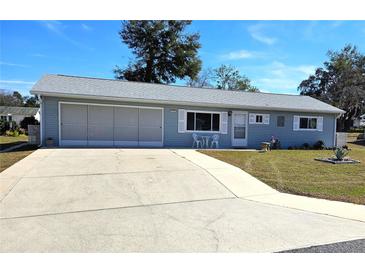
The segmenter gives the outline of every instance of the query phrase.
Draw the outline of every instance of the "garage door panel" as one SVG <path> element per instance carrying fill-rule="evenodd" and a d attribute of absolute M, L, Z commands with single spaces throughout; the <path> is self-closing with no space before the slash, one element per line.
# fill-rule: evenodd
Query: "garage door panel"
<path fill-rule="evenodd" d="M 115 107 L 114 110 L 114 114 L 115 118 L 114 125 L 117 127 L 122 127 L 127 126 L 134 127 L 138 127 L 138 108 L 119 107 Z"/>
<path fill-rule="evenodd" d="M 66 124 L 81 124 L 86 126 L 87 116 L 87 106 L 83 105 L 62 104 L 61 107 L 61 112 L 62 122 Z"/>
<path fill-rule="evenodd" d="M 112 127 L 113 125 L 113 115 L 114 117 L 113 111 L 113 107 L 105 106 L 99 106 L 89 105 L 88 108 L 88 124 L 91 125 L 104 125 Z"/>
<path fill-rule="evenodd" d="M 89 125 L 88 128 L 88 139 L 91 140 L 106 140 L 113 141 L 113 127 L 99 126 L 93 126 Z"/>
<path fill-rule="evenodd" d="M 140 146 L 162 146 L 162 111 L 159 109 L 145 109 L 141 108 L 139 111 L 139 142 Z"/>
<path fill-rule="evenodd" d="M 162 134 L 161 133 L 161 129 L 159 128 L 144 127 L 139 129 L 139 141 L 145 142 L 147 141 L 160 142 Z"/>
<path fill-rule="evenodd" d="M 71 146 L 74 140 L 76 145 L 80 145 L 80 141 L 87 141 L 87 106 L 83 105 L 75 105 L 61 104 L 61 135 L 62 141 L 66 141 Z M 81 143 L 84 145 L 86 143 Z"/>
<path fill-rule="evenodd" d="M 158 128 L 162 127 L 162 114 L 160 109 L 145 109 L 141 108 L 139 112 L 139 126 L 142 127 L 154 127 Z"/>
<path fill-rule="evenodd" d="M 138 127 L 136 126 L 132 127 L 115 127 L 114 130 L 114 136 L 115 136 L 114 140 L 117 141 L 138 141 Z"/>
<path fill-rule="evenodd" d="M 74 125 L 67 125 L 63 124 L 61 128 L 61 135 L 63 140 L 86 140 L 87 138 L 87 128 L 86 126 Z"/>
<path fill-rule="evenodd" d="M 88 108 L 88 140 L 91 145 L 113 145 L 113 120 L 114 118 L 113 107 L 103 106 L 96 106 L 90 105 Z"/>
<path fill-rule="evenodd" d="M 114 107 L 114 146 L 138 146 L 138 112 L 139 112 L 138 108 L 120 107 Z"/>

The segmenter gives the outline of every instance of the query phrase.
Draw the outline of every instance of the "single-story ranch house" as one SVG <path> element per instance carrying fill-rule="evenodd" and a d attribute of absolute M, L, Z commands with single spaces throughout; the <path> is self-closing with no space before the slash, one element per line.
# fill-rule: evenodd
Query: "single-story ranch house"
<path fill-rule="evenodd" d="M 0 106 L 0 119 L 4 121 L 12 122 L 16 122 L 18 126 L 22 120 L 26 117 L 29 117 L 34 116 L 36 120 L 40 121 L 39 112 L 39 108 L 31 107 L 24 107 L 4 106 Z"/>
<path fill-rule="evenodd" d="M 262 142 L 269 141 L 273 136 L 280 140 L 282 147 L 300 146 L 304 143 L 313 144 L 319 140 L 323 140 L 326 146 L 335 146 L 336 118 L 344 111 L 313 98 L 306 96 L 243 92 L 145 83 L 60 75 L 45 75 L 32 88 L 31 93 L 39 95 L 41 99 L 41 137 L 42 143 L 51 138 L 56 146 L 98 146 L 139 147 L 191 147 L 193 143 L 192 134 L 196 133 L 199 137 L 219 135 L 219 148 L 231 148 L 236 147 L 259 148 Z"/>

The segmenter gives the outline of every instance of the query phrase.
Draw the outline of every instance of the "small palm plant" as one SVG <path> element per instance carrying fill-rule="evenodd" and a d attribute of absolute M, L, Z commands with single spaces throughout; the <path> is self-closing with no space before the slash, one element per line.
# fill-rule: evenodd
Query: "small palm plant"
<path fill-rule="evenodd" d="M 340 161 L 344 161 L 342 160 L 348 155 L 349 151 L 345 148 L 339 148 L 339 147 L 335 149 L 335 154 L 336 160 Z"/>

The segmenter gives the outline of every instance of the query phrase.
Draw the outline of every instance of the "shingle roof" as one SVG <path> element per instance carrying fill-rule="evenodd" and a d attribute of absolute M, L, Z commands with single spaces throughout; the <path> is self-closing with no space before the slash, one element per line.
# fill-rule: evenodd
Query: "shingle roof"
<path fill-rule="evenodd" d="M 22 107 L 4 106 L 0 106 L 0 114 L 3 115 L 7 115 L 9 114 L 14 115 L 33 116 L 38 112 L 39 108 L 29 107 Z"/>
<path fill-rule="evenodd" d="M 234 91 L 226 91 L 214 89 L 202 88 L 196 88 L 170 85 L 145 83 L 106 79 L 61 75 L 44 75 L 32 88 L 31 93 L 50 96 L 96 98 L 131 101 L 151 102 L 181 105 L 192 105 L 224 107 L 248 109 L 259 109 L 314 112 L 331 113 L 340 113 L 344 111 L 310 97 L 306 96 L 265 93 L 257 93 Z"/>

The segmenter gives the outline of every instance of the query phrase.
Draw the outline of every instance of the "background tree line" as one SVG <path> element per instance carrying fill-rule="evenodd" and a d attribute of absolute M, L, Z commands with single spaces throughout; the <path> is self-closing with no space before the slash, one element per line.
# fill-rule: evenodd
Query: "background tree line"
<path fill-rule="evenodd" d="M 356 46 L 346 45 L 341 51 L 328 51 L 329 60 L 324 62 L 323 66 L 316 69 L 315 73 L 301 83 L 298 88 L 302 95 L 308 95 L 344 110 L 347 112 L 340 116 L 337 127 L 339 131 L 347 131 L 352 125 L 354 118 L 358 117 L 365 112 L 365 56 L 359 52 Z"/>
<path fill-rule="evenodd" d="M 8 106 L 29 107 L 39 107 L 39 101 L 37 96 L 23 96 L 17 91 L 12 91 L 14 92 L 4 90 L 0 90 L 0 106 Z"/>

